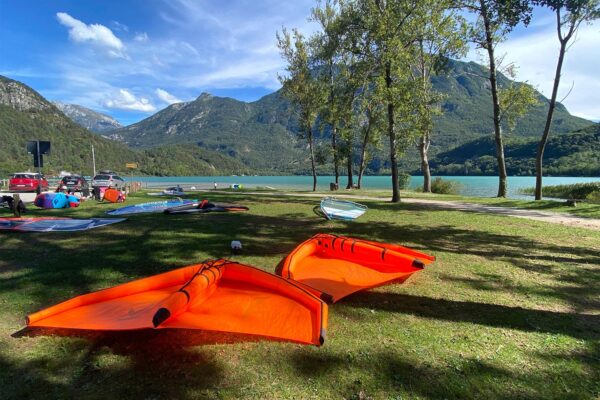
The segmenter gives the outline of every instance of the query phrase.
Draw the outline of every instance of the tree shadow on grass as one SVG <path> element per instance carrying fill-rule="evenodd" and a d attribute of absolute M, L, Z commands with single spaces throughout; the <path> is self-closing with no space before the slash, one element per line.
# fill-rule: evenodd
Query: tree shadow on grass
<path fill-rule="evenodd" d="M 102 333 L 95 332 L 61 333 L 72 337 L 74 341 L 60 342 L 60 347 L 70 349 L 59 357 L 41 356 L 18 363 L 0 357 L 0 368 L 6 368 L 11 382 L 5 393 L 12 394 L 17 398 L 39 398 L 43 397 L 58 398 L 190 398 L 188 390 L 191 386 L 196 390 L 215 390 L 220 387 L 223 376 L 223 368 L 218 359 L 210 353 L 198 348 L 189 348 L 201 344 L 236 343 L 246 339 L 194 332 L 159 332 L 147 330 L 143 331 Z M 59 330 L 36 330 L 22 332 L 23 336 L 45 335 L 52 331 L 56 334 Z M 76 339 L 83 338 L 85 342 Z"/>
<path fill-rule="evenodd" d="M 579 370 L 560 381 L 562 371 L 550 368 L 542 370 L 526 371 L 514 368 L 505 368 L 499 364 L 469 357 L 452 358 L 444 360 L 428 357 L 424 359 L 408 351 L 412 343 L 405 343 L 386 350 L 362 348 L 349 353 L 313 352 L 302 349 L 289 354 L 287 358 L 302 379 L 335 380 L 330 389 L 336 397 L 363 399 L 382 393 L 400 398 L 405 395 L 411 397 L 458 399 L 475 398 L 564 399 L 566 391 L 573 393 L 573 398 L 586 398 L 586 393 L 593 399 L 593 363 L 581 363 L 590 370 Z M 560 356 L 544 354 L 541 359 L 550 365 L 556 365 L 564 360 Z"/>
<path fill-rule="evenodd" d="M 420 296 L 394 293 L 384 293 L 372 291 L 365 291 L 353 295 L 341 301 L 339 311 L 344 314 L 344 307 L 375 309 L 384 311 L 407 314 L 425 318 L 456 322 L 465 322 L 492 327 L 514 329 L 526 332 L 536 332 L 567 335 L 577 339 L 594 340 L 600 339 L 600 315 L 593 315 L 540 310 L 466 301 L 457 301 Z"/>

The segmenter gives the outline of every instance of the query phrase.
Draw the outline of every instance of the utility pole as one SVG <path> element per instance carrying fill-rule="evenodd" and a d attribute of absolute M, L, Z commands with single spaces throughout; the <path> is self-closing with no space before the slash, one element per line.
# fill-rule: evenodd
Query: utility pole
<path fill-rule="evenodd" d="M 91 147 L 92 149 L 92 154 L 93 168 L 93 172 L 92 179 L 96 174 L 96 170 L 95 157 L 94 146 L 93 143 Z"/>
<path fill-rule="evenodd" d="M 39 140 L 36 141 L 37 150 L 36 155 L 37 157 L 38 173 L 41 174 L 40 152 Z"/>

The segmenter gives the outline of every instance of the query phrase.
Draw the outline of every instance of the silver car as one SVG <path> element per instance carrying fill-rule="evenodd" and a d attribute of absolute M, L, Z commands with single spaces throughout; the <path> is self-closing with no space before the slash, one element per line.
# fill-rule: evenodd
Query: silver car
<path fill-rule="evenodd" d="M 125 181 L 119 176 L 114 173 L 110 172 L 101 171 L 100 173 L 94 176 L 91 182 L 92 188 L 105 188 L 112 187 L 121 190 L 125 188 Z"/>

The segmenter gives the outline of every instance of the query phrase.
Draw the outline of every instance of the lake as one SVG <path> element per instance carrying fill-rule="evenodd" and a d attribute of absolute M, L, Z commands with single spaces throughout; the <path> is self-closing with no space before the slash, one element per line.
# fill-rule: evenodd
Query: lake
<path fill-rule="evenodd" d="M 180 177 L 132 177 L 127 179 L 145 183 L 147 187 L 163 187 L 178 184 L 189 186 L 196 186 L 200 188 L 212 188 L 215 181 L 219 188 L 229 187 L 230 184 L 241 184 L 247 188 L 252 188 L 268 186 L 279 189 L 308 190 L 312 189 L 312 176 L 184 176 Z M 442 176 L 443 179 L 454 180 L 461 184 L 461 194 L 466 196 L 483 197 L 493 197 L 497 194 L 498 178 L 493 176 Z M 508 177 L 508 193 L 511 198 L 533 198 L 530 196 L 524 196 L 519 193 L 520 188 L 535 187 L 535 177 Z M 391 176 L 364 176 L 363 181 L 363 189 L 372 189 L 391 190 Z M 544 177 L 544 185 L 551 185 L 568 184 L 600 181 L 600 177 Z M 318 190 L 328 190 L 330 182 L 334 181 L 334 176 L 318 176 Z M 423 176 L 412 176 L 410 183 L 410 188 L 421 187 L 423 180 Z M 340 188 L 346 187 L 346 179 L 342 176 L 340 180 Z"/>

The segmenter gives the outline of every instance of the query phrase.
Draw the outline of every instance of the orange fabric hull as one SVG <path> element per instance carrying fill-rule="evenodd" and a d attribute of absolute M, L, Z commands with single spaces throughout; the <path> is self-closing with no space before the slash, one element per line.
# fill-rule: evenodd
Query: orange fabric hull
<path fill-rule="evenodd" d="M 278 275 L 297 282 L 305 288 L 329 303 L 333 303 L 355 292 L 394 282 L 400 283 L 404 281 L 414 273 L 422 270 L 425 265 L 435 261 L 434 257 L 402 246 L 324 234 L 318 234 L 301 244 L 286 257 L 276 271 Z"/>
<path fill-rule="evenodd" d="M 323 343 L 327 322 L 327 305 L 300 286 L 254 267 L 223 260 L 217 260 L 186 267 L 74 298 L 28 316 L 27 321 L 29 327 L 43 327 L 96 330 L 129 330 L 151 328 L 172 328 L 195 329 L 256 335 L 265 337 L 307 344 L 319 345 Z"/>
<path fill-rule="evenodd" d="M 104 196 L 103 199 L 110 202 L 115 203 L 119 202 L 120 198 L 121 198 L 122 194 L 119 190 L 113 189 L 108 189 L 104 192 Z"/>

